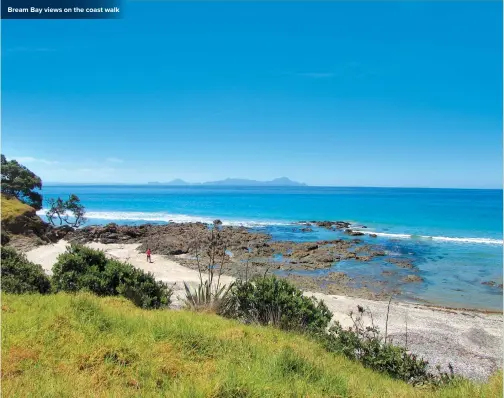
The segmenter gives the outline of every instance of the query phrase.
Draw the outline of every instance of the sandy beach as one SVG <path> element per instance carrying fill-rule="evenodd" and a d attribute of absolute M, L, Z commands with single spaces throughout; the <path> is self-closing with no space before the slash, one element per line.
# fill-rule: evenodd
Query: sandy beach
<path fill-rule="evenodd" d="M 397 302 L 393 301 L 390 306 L 388 325 L 388 335 L 398 344 L 405 344 L 407 327 L 407 349 L 428 360 L 432 367 L 438 364 L 445 370 L 447 364 L 451 363 L 457 373 L 474 380 L 483 380 L 502 366 L 502 356 L 503 318 L 502 314 L 489 314 L 473 311 L 451 310 Z M 148 263 L 144 254 L 138 251 L 139 244 L 106 244 L 94 242 L 86 245 L 104 251 L 107 256 L 130 263 L 136 267 L 153 273 L 156 278 L 172 285 L 174 292 L 172 299 L 174 308 L 180 308 L 184 294 L 184 281 L 194 286 L 199 283 L 199 273 L 161 255 L 152 254 L 152 263 Z M 364 299 L 318 293 L 305 292 L 306 295 L 311 295 L 324 300 L 334 315 L 334 320 L 338 320 L 345 326 L 351 325 L 350 312 L 356 310 L 357 305 L 363 306 L 373 314 L 374 322 L 381 330 L 385 330 L 388 303 Z M 37 247 L 27 253 L 28 260 L 41 265 L 47 273 L 51 274 L 52 266 L 56 262 L 58 255 L 64 252 L 68 242 L 62 240 L 55 244 Z M 235 279 L 229 276 L 222 276 L 221 281 L 226 284 Z"/>

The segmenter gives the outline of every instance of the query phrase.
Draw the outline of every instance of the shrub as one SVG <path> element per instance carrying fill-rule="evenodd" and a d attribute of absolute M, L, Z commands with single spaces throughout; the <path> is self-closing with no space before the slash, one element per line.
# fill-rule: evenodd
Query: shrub
<path fill-rule="evenodd" d="M 224 285 L 219 288 L 212 286 L 209 280 L 199 284 L 197 288 L 192 291 L 187 283 L 184 281 L 185 295 L 186 295 L 185 302 L 186 308 L 197 311 L 216 311 L 228 297 L 229 288 Z"/>
<path fill-rule="evenodd" d="M 1 277 L 2 291 L 8 293 L 22 294 L 23 293 L 40 293 L 45 294 L 50 292 L 51 288 L 50 280 L 43 270 L 41 266 L 28 261 L 24 255 L 18 253 L 12 248 L 1 246 Z"/>
<path fill-rule="evenodd" d="M 377 327 L 371 321 L 371 326 L 364 326 L 363 319 L 364 309 L 358 305 L 358 313 L 356 317 L 351 312 L 350 314 L 354 326 L 344 329 L 338 321 L 329 329 L 328 333 L 319 334 L 327 351 L 342 354 L 348 358 L 362 363 L 366 367 L 387 374 L 392 377 L 415 385 L 424 384 L 446 384 L 452 382 L 457 379 L 453 374 L 453 368 L 449 364 L 450 374 L 438 371 L 437 376 L 428 371 L 428 362 L 407 351 L 405 347 L 397 346 L 383 339 Z"/>
<path fill-rule="evenodd" d="M 324 303 L 313 298 L 305 297 L 300 290 L 286 281 L 273 277 L 262 277 L 246 282 L 238 280 L 231 287 L 227 296 L 218 312 L 227 317 L 236 318 L 265 325 L 271 324 L 284 329 L 307 331 L 321 331 L 325 329 L 332 318 L 332 314 Z"/>
<path fill-rule="evenodd" d="M 129 299 L 136 305 L 143 308 L 159 308 L 169 305 L 172 292 L 165 283 L 156 280 L 152 274 L 135 268 L 129 264 L 106 258 L 103 252 L 78 245 L 71 245 L 66 252 L 60 255 L 57 262 L 53 267 L 53 286 L 58 291 L 72 291 L 87 290 L 102 296 L 108 296 L 121 295 Z"/>
<path fill-rule="evenodd" d="M 115 289 L 110 289 L 108 292 L 106 286 L 107 279 L 104 273 L 107 260 L 103 252 L 91 249 L 84 246 L 76 245 L 67 246 L 67 251 L 59 256 L 57 261 L 53 268 L 53 286 L 58 291 L 76 291 L 86 289 L 91 291 L 99 295 L 115 295 Z"/>
<path fill-rule="evenodd" d="M 10 240 L 10 238 L 8 234 L 2 230 L 1 233 L 1 244 L 2 246 L 8 244 Z"/>
<path fill-rule="evenodd" d="M 168 306 L 170 304 L 172 292 L 165 283 L 155 280 L 153 274 L 147 273 L 128 264 L 120 263 L 116 261 L 112 261 L 108 263 L 108 268 L 114 263 L 120 264 L 129 268 L 117 267 L 118 272 L 113 275 L 120 283 L 117 288 L 117 292 L 130 300 L 136 305 L 142 308 L 159 308 Z"/>

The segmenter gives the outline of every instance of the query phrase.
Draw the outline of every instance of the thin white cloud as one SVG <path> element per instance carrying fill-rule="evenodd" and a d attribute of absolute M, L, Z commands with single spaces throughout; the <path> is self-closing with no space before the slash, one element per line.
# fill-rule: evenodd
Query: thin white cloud
<path fill-rule="evenodd" d="M 22 156 L 20 157 L 13 157 L 9 159 L 11 160 L 15 160 L 19 163 L 23 164 L 24 163 L 34 163 L 53 164 L 57 164 L 60 162 L 40 158 L 36 158 L 28 156 Z"/>
<path fill-rule="evenodd" d="M 106 161 L 112 163 L 123 163 L 123 160 L 118 158 L 110 157 L 111 158 L 107 158 Z"/>

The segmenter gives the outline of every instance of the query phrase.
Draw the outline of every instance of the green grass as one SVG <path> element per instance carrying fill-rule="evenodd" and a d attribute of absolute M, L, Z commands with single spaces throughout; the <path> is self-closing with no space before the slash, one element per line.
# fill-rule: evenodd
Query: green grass
<path fill-rule="evenodd" d="M 23 203 L 14 197 L 9 197 L 1 193 L 1 221 L 9 221 L 26 213 L 30 212 L 34 212 L 33 208 Z"/>
<path fill-rule="evenodd" d="M 35 295 L 2 295 L 2 397 L 282 397 L 502 397 L 502 374 L 495 376 L 488 384 L 480 385 L 464 382 L 455 387 L 438 390 L 418 389 L 367 369 L 342 357 L 325 352 L 318 344 L 298 334 L 282 332 L 272 328 L 248 326 L 210 314 L 165 310 L 141 310 L 126 300 L 119 298 L 100 298 L 87 294 L 81 293 L 76 295 L 60 294 L 47 296 Z"/>

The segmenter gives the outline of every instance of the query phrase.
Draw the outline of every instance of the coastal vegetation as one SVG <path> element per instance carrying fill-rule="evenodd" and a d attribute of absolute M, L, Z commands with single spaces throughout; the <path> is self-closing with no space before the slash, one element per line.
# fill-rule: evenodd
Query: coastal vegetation
<path fill-rule="evenodd" d="M 115 296 L 120 295 L 128 299 L 138 306 L 147 309 L 167 307 L 170 303 L 172 292 L 165 283 L 155 280 L 154 276 L 123 262 L 106 258 L 103 252 L 78 245 L 70 245 L 66 252 L 59 256 L 57 262 L 53 268 L 53 274 L 51 278 L 46 275 L 41 266 L 28 261 L 25 255 L 10 247 L 1 246 L 1 258 L 2 262 L 1 273 L 2 291 L 8 293 L 22 294 L 27 293 L 39 293 L 44 294 L 63 291 L 69 292 L 86 291 L 101 296 Z"/>
<path fill-rule="evenodd" d="M 9 222 L 14 220 L 18 217 L 29 213 L 33 213 L 34 209 L 28 205 L 22 202 L 15 197 L 2 194 L 1 197 L 1 218 L 3 222 Z"/>
<path fill-rule="evenodd" d="M 20 164 L 15 160 L 7 160 L 3 153 L 1 156 L 1 192 L 7 195 L 16 197 L 22 202 L 37 210 L 42 209 L 42 196 L 40 192 L 38 192 L 42 187 L 42 182 L 41 178 L 24 166 Z"/>
<path fill-rule="evenodd" d="M 42 294 L 49 293 L 51 289 L 51 284 L 49 278 L 44 272 L 41 266 L 28 261 L 26 257 L 22 254 L 18 253 L 12 248 L 1 246 L 1 283 L 2 291 L 6 293 L 14 293 L 18 294 L 29 293 L 40 293 Z"/>
<path fill-rule="evenodd" d="M 40 191 L 42 187 L 42 179 L 26 167 L 14 160 L 8 160 L 2 153 L 1 158 L 1 221 L 2 230 L 1 239 L 1 245 L 10 245 L 19 248 L 25 249 L 45 243 L 55 242 L 62 238 L 70 231 L 81 226 L 86 222 L 84 206 L 76 195 L 70 194 L 68 199 L 52 198 L 48 200 L 49 209 L 46 213 L 49 223 L 45 222 L 37 215 L 37 211 L 43 208 L 43 197 Z"/>
<path fill-rule="evenodd" d="M 344 328 L 337 320 L 326 333 L 320 333 L 317 338 L 327 351 L 343 355 L 349 359 L 362 363 L 366 367 L 388 375 L 393 378 L 399 379 L 416 386 L 427 384 L 435 386 L 455 384 L 463 379 L 454 375 L 452 364 L 448 364 L 449 372 L 442 372 L 439 363 L 436 367 L 437 373 L 433 373 L 428 370 L 429 362 L 408 351 L 408 347 L 393 344 L 387 340 L 387 334 L 383 336 L 380 330 L 374 323 L 372 313 L 367 314 L 371 317 L 371 325 L 367 327 L 363 319 L 366 311 L 363 307 L 357 306 L 357 314 L 350 313 L 353 324 L 350 328 Z"/>
<path fill-rule="evenodd" d="M 120 295 L 126 297 L 139 307 L 149 309 L 167 307 L 170 303 L 172 292 L 165 283 L 155 280 L 154 276 L 134 267 L 130 264 L 107 258 L 103 252 L 78 245 L 70 245 L 65 253 L 61 254 L 53 268 L 52 285 L 56 292 L 62 291 L 73 292 L 84 290 L 94 293 L 100 296 L 113 296 Z"/>
<path fill-rule="evenodd" d="M 395 346 L 382 337 L 376 327 L 365 327 L 361 319 L 365 309 L 358 307 L 358 316 L 354 319 L 354 328 L 344 329 L 337 321 L 330 329 L 326 330 L 333 315 L 322 301 L 304 296 L 302 292 L 287 281 L 264 275 L 246 281 L 238 280 L 225 289 L 211 283 L 212 277 L 201 283 L 195 294 L 186 287 L 186 303 L 193 303 L 187 308 L 235 319 L 243 323 L 270 326 L 287 331 L 294 331 L 317 343 L 327 351 L 347 358 L 395 379 L 416 385 L 422 384 L 434 386 L 454 384 L 460 380 L 452 374 L 441 373 L 433 374 L 428 371 L 428 362 L 408 352 L 406 347 Z M 2 268 L 2 283 L 6 283 L 6 293 L 88 292 L 101 296 L 123 296 L 140 308 L 149 309 L 165 308 L 169 306 L 172 292 L 165 283 L 155 280 L 154 276 L 123 262 L 107 258 L 103 252 L 72 243 L 59 257 L 53 268 L 53 275 L 50 280 L 38 265 L 33 264 L 10 248 L 2 248 L 2 263 L 6 263 L 5 272 Z M 215 240 L 209 240 L 208 244 L 215 244 Z"/>
<path fill-rule="evenodd" d="M 367 369 L 357 362 L 328 351 L 319 343 L 299 333 L 283 331 L 276 328 L 247 325 L 211 314 L 186 311 L 142 310 L 121 297 L 99 297 L 86 293 L 61 293 L 54 295 L 2 295 L 2 392 L 5 397 L 84 397 L 109 396 L 132 397 L 142 396 L 187 397 L 385 397 L 499 397 L 502 393 L 502 374 L 495 375 L 485 385 L 463 381 L 437 388 L 429 387 L 417 388 L 383 374 Z"/>
<path fill-rule="evenodd" d="M 333 315 L 322 301 L 307 297 L 298 289 L 286 281 L 278 279 L 273 276 L 267 277 L 255 277 L 250 281 L 237 280 L 231 287 L 219 310 L 220 315 L 262 325 L 272 325 L 285 330 L 295 330 L 308 333 L 325 331 Z"/>
<path fill-rule="evenodd" d="M 15 238 L 23 237 L 31 242 L 29 246 L 32 246 L 46 242 L 52 241 L 56 238 L 56 234 L 49 234 L 48 225 L 41 220 L 36 214 L 35 209 L 22 202 L 14 196 L 10 196 L 3 193 L 1 195 L 1 241 L 2 245 L 12 244 Z"/>
<path fill-rule="evenodd" d="M 87 221 L 85 217 L 85 209 L 77 195 L 71 194 L 66 201 L 58 197 L 57 199 L 52 198 L 48 200 L 49 209 L 46 213 L 47 218 L 52 225 L 56 225 L 56 218 L 59 222 L 58 226 L 64 225 L 68 225 L 73 228 L 77 228 L 84 224 Z"/>

